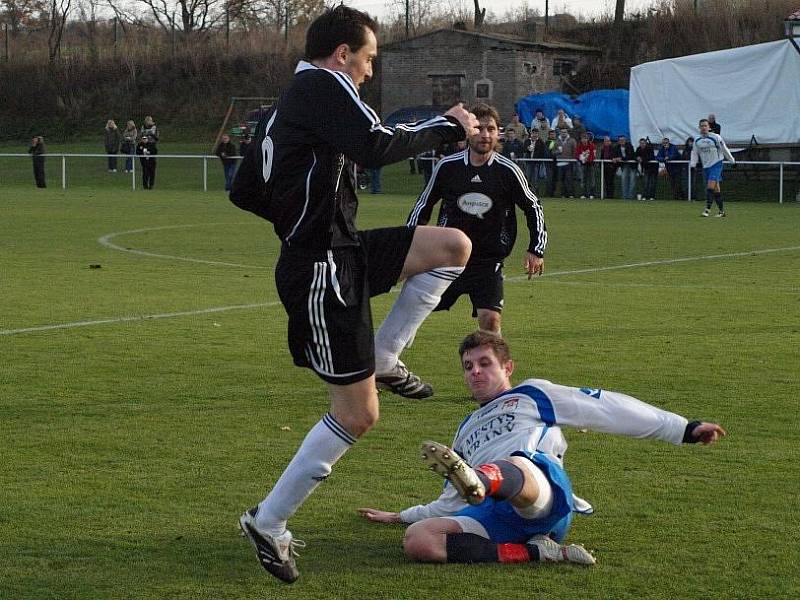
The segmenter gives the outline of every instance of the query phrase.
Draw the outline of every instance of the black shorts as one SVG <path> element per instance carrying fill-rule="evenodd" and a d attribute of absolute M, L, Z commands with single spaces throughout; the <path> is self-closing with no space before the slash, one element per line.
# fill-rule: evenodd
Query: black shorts
<path fill-rule="evenodd" d="M 469 263 L 460 276 L 447 288 L 435 310 L 449 310 L 461 295 L 469 295 L 473 307 L 472 317 L 477 317 L 477 309 L 486 309 L 501 313 L 503 308 L 503 283 L 502 262 L 490 262 L 486 263 Z"/>
<path fill-rule="evenodd" d="M 360 246 L 337 248 L 313 256 L 284 246 L 276 266 L 275 279 L 279 296 L 288 316 L 288 343 L 295 365 L 312 369 L 324 382 L 345 385 L 366 379 L 374 373 L 374 336 L 369 298 L 389 291 L 399 278 L 414 235 L 414 228 L 396 227 L 359 232 Z"/>

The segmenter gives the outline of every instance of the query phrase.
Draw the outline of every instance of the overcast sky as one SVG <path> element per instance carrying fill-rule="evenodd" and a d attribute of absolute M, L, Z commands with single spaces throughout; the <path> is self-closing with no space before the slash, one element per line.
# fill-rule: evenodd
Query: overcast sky
<path fill-rule="evenodd" d="M 549 5 L 550 14 L 568 12 L 576 16 L 582 15 L 589 18 L 613 14 L 615 4 L 615 0 L 550 0 Z M 396 12 L 393 8 L 396 4 L 404 5 L 404 0 L 344 0 L 345 4 L 363 10 L 382 19 Z M 501 17 L 510 9 L 522 6 L 526 0 L 481 0 L 480 5 L 489 12 L 494 12 L 496 16 Z M 626 0 L 626 12 L 636 12 L 643 7 L 654 4 L 653 0 Z M 474 0 L 440 0 L 444 4 L 460 4 L 474 12 Z M 527 0 L 528 8 L 538 10 L 540 14 L 544 14 L 545 0 Z"/>

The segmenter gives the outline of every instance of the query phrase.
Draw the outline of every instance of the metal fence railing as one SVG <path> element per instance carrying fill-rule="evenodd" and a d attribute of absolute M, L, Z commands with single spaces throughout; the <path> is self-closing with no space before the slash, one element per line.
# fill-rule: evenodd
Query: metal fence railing
<path fill-rule="evenodd" d="M 514 161 L 520 166 L 537 194 L 544 196 L 565 195 L 580 196 L 592 191 L 597 198 L 620 198 L 622 189 L 621 169 L 613 169 L 611 161 L 597 160 L 588 172 L 590 180 L 584 182 L 582 166 L 574 159 L 542 159 L 518 158 Z M 117 173 L 108 173 L 108 154 L 53 153 L 44 155 L 46 178 L 51 186 L 56 180 L 62 189 L 70 187 L 98 187 L 136 190 L 141 187 L 141 167 L 138 156 L 116 155 Z M 725 165 L 722 186 L 726 200 L 778 201 L 800 201 L 800 162 L 762 161 L 741 161 Z M 155 156 L 157 164 L 155 187 L 159 189 L 216 191 L 224 188 L 223 168 L 218 157 L 213 155 L 160 154 Z M 701 169 L 689 170 L 687 161 L 672 161 L 674 181 L 670 175 L 657 177 L 655 197 L 659 199 L 704 199 L 705 187 Z M 21 153 L 0 154 L 0 186 L 33 184 L 30 154 Z M 635 193 L 644 196 L 645 177 L 637 169 L 634 178 Z M 417 157 L 418 163 L 437 159 Z"/>

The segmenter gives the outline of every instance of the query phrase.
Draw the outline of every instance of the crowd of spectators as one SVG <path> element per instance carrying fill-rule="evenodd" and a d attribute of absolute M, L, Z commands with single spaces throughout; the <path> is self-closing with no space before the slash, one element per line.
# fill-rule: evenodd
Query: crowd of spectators
<path fill-rule="evenodd" d="M 522 122 L 516 112 L 505 126 L 499 151 L 505 156 L 517 162 L 523 170 L 530 186 L 538 195 L 593 199 L 600 194 L 599 186 L 602 179 L 602 197 L 611 198 L 655 200 L 659 179 L 669 186 L 669 193 L 673 199 L 686 200 L 689 163 L 694 137 L 687 138 L 681 148 L 669 138 L 663 138 L 658 146 L 646 138 L 639 139 L 636 147 L 622 134 L 614 141 L 608 135 L 597 141 L 585 126 L 580 115 L 568 115 L 562 108 L 549 120 L 542 109 L 537 109 L 529 126 Z M 428 181 L 436 159 L 464 148 L 453 146 L 420 155 L 409 162 L 411 173 L 419 172 Z M 695 200 L 703 186 L 698 169 L 692 169 L 692 196 Z M 709 117 L 711 129 L 718 132 L 722 129 L 712 113 Z"/>

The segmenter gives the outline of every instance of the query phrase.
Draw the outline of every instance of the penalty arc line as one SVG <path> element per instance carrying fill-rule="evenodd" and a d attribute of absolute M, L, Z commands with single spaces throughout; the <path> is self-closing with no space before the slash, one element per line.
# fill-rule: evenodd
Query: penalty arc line
<path fill-rule="evenodd" d="M 275 306 L 279 305 L 280 301 L 271 302 L 215 307 L 205 309 L 148 315 L 119 317 L 40 326 L 15 329 L 0 330 L 0 336 L 99 325 L 180 317 L 188 316 Z M 633 263 L 546 273 L 541 277 L 550 277 L 601 272 L 642 267 L 684 263 L 694 261 L 744 257 L 749 256 L 800 250 L 800 246 L 787 247 L 723 254 L 709 255 Z M 511 282 L 526 280 L 528 276 L 516 276 L 505 279 Z M 229 266 L 247 266 L 233 264 Z M 228 263 L 211 263 L 228 265 Z M 163 258 L 165 255 L 156 255 Z M 190 260 L 182 257 L 181 260 Z M 212 262 L 210 261 L 196 261 L 200 262 Z"/>

